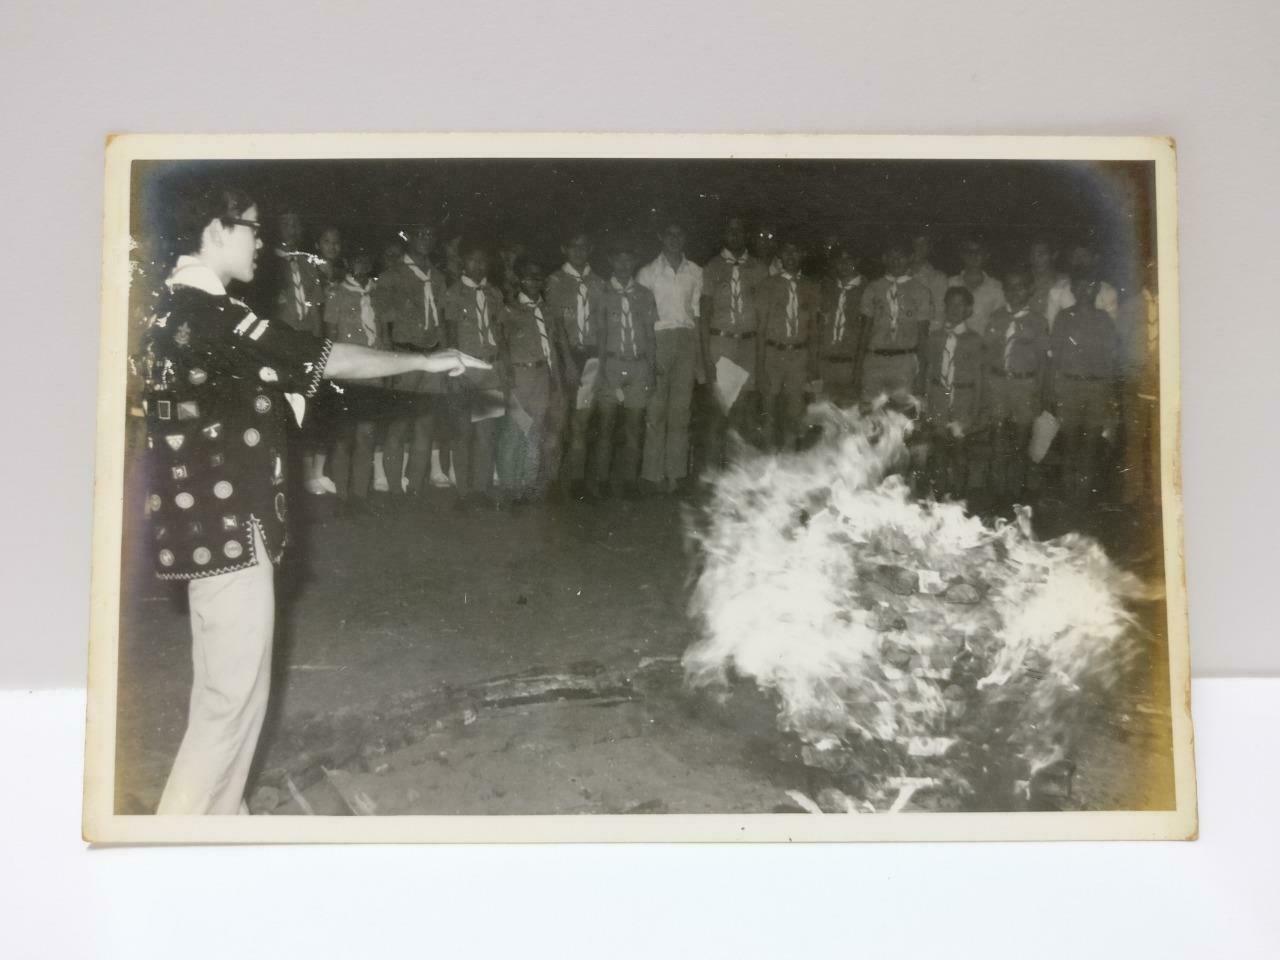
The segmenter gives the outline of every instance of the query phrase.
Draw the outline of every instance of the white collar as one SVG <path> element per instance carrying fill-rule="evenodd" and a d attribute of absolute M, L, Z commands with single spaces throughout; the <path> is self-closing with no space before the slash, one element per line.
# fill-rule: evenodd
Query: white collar
<path fill-rule="evenodd" d="M 1027 316 L 1030 311 L 1030 306 L 1028 305 L 1015 312 L 1011 311 L 1011 315 L 1013 319 L 1018 319 Z"/>
<path fill-rule="evenodd" d="M 895 277 L 886 274 L 886 279 L 890 281 L 893 284 L 902 284 L 914 279 L 910 274 Z"/>
<path fill-rule="evenodd" d="M 372 287 L 372 283 L 362 286 L 351 275 L 343 278 L 342 285 L 346 288 L 364 295 L 368 295 Z"/>
<path fill-rule="evenodd" d="M 864 278 L 859 274 L 847 281 L 837 281 L 838 288 L 844 291 L 850 290 L 862 284 Z"/>
<path fill-rule="evenodd" d="M 741 265 L 746 263 L 750 256 L 749 251 L 744 251 L 740 258 L 726 248 L 721 250 L 721 256 L 725 261 L 731 265 Z"/>
<path fill-rule="evenodd" d="M 778 274 L 783 278 L 793 283 L 800 280 L 801 274 L 798 270 L 795 276 L 785 271 L 783 271 Z"/>
<path fill-rule="evenodd" d="M 525 293 L 522 290 L 518 295 L 518 302 L 523 305 L 534 307 L 540 306 L 541 301 L 536 301 L 531 298 Z"/>
<path fill-rule="evenodd" d="M 674 273 L 678 273 L 685 268 L 688 263 L 688 258 L 682 255 L 680 263 L 677 267 L 672 267 L 665 253 L 659 253 L 654 263 L 658 269 L 668 269 Z"/>
<path fill-rule="evenodd" d="M 611 278 L 610 283 L 615 290 L 619 292 L 629 292 L 633 289 L 635 282 L 633 277 L 624 287 L 616 278 Z"/>
<path fill-rule="evenodd" d="M 478 282 L 463 273 L 461 279 L 462 283 L 466 286 L 473 289 L 481 289 L 485 284 L 484 280 Z"/>
<path fill-rule="evenodd" d="M 213 296 L 223 296 L 227 294 L 225 287 L 214 272 L 198 256 L 184 255 L 179 257 L 170 275 L 165 282 L 171 289 L 176 286 L 186 286 L 201 290 Z"/>
<path fill-rule="evenodd" d="M 585 279 L 591 276 L 592 272 L 590 264 L 587 264 L 580 274 L 570 263 L 566 262 L 562 267 L 562 271 L 571 277 L 580 281 Z"/>

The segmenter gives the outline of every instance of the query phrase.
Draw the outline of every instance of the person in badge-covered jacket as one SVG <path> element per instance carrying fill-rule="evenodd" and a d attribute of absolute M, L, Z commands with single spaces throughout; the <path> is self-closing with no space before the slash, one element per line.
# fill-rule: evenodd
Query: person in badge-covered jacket
<path fill-rule="evenodd" d="M 159 804 L 158 814 L 232 814 L 245 811 L 242 795 L 266 710 L 275 609 L 273 571 L 287 544 L 285 477 L 287 418 L 303 419 L 306 401 L 326 378 L 374 379 L 416 370 L 462 375 L 468 367 L 488 366 L 452 350 L 429 354 L 390 353 L 328 339 L 258 315 L 227 292 L 227 283 L 252 281 L 261 248 L 259 210 L 254 200 L 236 188 L 217 186 L 193 192 L 178 204 L 175 240 L 179 256 L 144 338 L 142 362 L 147 443 L 149 545 L 158 577 L 187 582 L 192 638 L 193 683 L 186 730 Z"/>

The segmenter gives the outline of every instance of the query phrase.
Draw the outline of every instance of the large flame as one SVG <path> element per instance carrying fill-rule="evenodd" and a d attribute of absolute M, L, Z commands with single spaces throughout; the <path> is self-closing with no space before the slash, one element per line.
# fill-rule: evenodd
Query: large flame
<path fill-rule="evenodd" d="M 1085 699 L 1114 689 L 1134 651 L 1134 622 L 1123 601 L 1141 591 L 1139 582 L 1113 565 L 1096 542 L 1079 534 L 1041 543 L 1031 536 L 1029 512 L 1020 510 L 1017 522 L 988 525 L 958 504 L 915 499 L 896 468 L 906 462 L 911 419 L 883 402 L 846 411 L 827 405 L 811 408 L 810 419 L 823 430 L 820 442 L 804 452 L 746 456 L 715 479 L 709 503 L 691 530 L 704 559 L 691 602 L 704 634 L 683 656 L 687 679 L 694 687 L 728 683 L 731 676 L 747 677 L 778 695 L 780 727 L 801 738 L 808 762 L 839 772 L 864 807 L 885 808 L 920 786 L 937 786 L 954 798 L 965 798 L 996 768 L 1025 783 L 1067 756 Z"/>

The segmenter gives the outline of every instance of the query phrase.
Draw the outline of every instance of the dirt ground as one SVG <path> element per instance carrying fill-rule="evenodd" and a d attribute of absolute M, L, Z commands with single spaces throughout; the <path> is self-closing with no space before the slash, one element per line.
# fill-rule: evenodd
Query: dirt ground
<path fill-rule="evenodd" d="M 486 813 L 749 812 L 798 811 L 787 791 L 816 792 L 821 785 L 776 732 L 772 702 L 754 689 L 736 689 L 726 702 L 684 690 L 677 660 L 696 635 L 685 608 L 693 560 L 684 542 L 681 501 L 667 498 L 599 504 L 558 503 L 498 512 L 457 514 L 449 491 L 435 492 L 421 507 L 354 518 L 333 517 L 329 499 L 308 502 L 292 557 L 277 577 L 282 613 L 278 624 L 272 705 L 250 789 L 256 813 Z M 152 812 L 183 731 L 190 680 L 190 644 L 181 588 L 156 582 L 127 541 L 120 649 L 116 800 L 119 813 Z M 1144 612 L 1151 635 L 1142 666 L 1121 703 L 1096 711 L 1077 757 L 1078 771 L 1061 809 L 1158 808 L 1172 805 L 1167 676 L 1162 617 L 1157 606 Z M 1127 544 L 1124 524 L 1144 525 L 1144 518 L 1113 514 L 1098 533 Z M 1071 522 L 1046 510 L 1047 526 Z"/>

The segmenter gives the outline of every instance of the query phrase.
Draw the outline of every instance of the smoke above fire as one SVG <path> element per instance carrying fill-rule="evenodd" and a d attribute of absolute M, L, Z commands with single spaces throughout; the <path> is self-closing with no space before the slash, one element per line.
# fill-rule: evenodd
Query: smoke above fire
<path fill-rule="evenodd" d="M 687 683 L 696 688 L 727 688 L 743 677 L 778 696 L 780 730 L 800 739 L 806 763 L 830 771 L 849 793 L 842 801 L 847 809 L 901 809 L 916 790 L 927 788 L 936 809 L 966 809 L 976 793 L 1003 779 L 1000 790 L 1027 790 L 1037 777 L 1070 758 L 1075 732 L 1087 704 L 1114 691 L 1135 654 L 1136 625 L 1125 601 L 1142 593 L 1142 583 L 1113 564 L 1095 541 L 1079 534 L 1042 542 L 1032 536 L 1029 512 L 1021 510 L 1015 522 L 986 523 L 959 504 L 916 499 L 898 469 L 907 461 L 912 419 L 884 402 L 847 411 L 825 404 L 809 411 L 823 438 L 803 453 L 747 454 L 713 481 L 711 499 L 689 526 L 702 558 L 691 604 L 703 635 L 683 656 Z"/>

